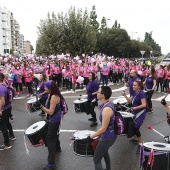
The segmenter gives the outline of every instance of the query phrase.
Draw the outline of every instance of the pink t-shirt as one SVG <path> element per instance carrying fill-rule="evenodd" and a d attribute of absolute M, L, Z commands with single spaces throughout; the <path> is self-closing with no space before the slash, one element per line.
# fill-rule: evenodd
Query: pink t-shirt
<path fill-rule="evenodd" d="M 22 77 L 23 73 L 22 69 L 14 69 L 13 71 L 12 69 L 12 73 L 16 75 L 17 75 L 18 81 L 18 83 L 22 83 Z"/>

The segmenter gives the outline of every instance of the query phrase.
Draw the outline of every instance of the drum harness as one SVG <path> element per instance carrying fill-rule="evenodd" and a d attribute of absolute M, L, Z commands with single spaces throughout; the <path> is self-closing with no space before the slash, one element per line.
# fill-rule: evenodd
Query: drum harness
<path fill-rule="evenodd" d="M 149 152 L 144 151 L 144 147 L 142 144 L 140 151 L 140 169 L 143 170 L 142 166 L 145 160 L 145 157 L 143 156 L 148 156 L 148 160 L 146 170 L 148 169 L 148 165 L 150 165 L 151 170 L 154 164 L 154 157 L 155 155 L 159 155 L 166 154 L 167 158 L 168 158 L 167 169 L 168 170 L 169 170 L 169 162 L 170 164 L 169 159 L 169 152 L 157 151 L 155 154 L 154 149 L 150 149 L 152 150 Z"/>

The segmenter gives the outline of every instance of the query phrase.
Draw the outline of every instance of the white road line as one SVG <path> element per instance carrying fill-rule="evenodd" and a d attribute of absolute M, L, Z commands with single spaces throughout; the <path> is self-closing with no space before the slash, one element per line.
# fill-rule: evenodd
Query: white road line
<path fill-rule="evenodd" d="M 71 132 L 69 133 L 74 132 L 79 131 L 77 130 L 62 130 L 61 128 L 60 132 Z M 25 132 L 26 129 L 15 129 L 12 131 L 17 132 Z"/>

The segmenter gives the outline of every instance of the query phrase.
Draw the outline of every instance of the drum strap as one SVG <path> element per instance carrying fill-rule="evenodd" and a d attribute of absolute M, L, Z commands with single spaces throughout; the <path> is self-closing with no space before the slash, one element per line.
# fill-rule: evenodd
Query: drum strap
<path fill-rule="evenodd" d="M 150 165 L 151 169 L 154 163 L 154 151 L 155 150 L 151 149 L 150 154 L 148 158 L 148 160 L 146 170 L 148 169 L 148 165 Z"/>
<path fill-rule="evenodd" d="M 138 113 L 136 114 L 135 119 L 135 120 L 144 113 L 145 109 L 142 110 Z"/>

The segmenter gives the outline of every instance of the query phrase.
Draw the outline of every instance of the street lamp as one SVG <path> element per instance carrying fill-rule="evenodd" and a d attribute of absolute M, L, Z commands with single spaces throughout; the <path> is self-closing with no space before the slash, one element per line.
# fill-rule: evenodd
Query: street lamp
<path fill-rule="evenodd" d="M 132 30 L 132 41 L 133 39 L 133 34 L 138 32 L 133 32 Z"/>
<path fill-rule="evenodd" d="M 152 51 L 150 51 L 150 59 L 152 56 Z"/>

